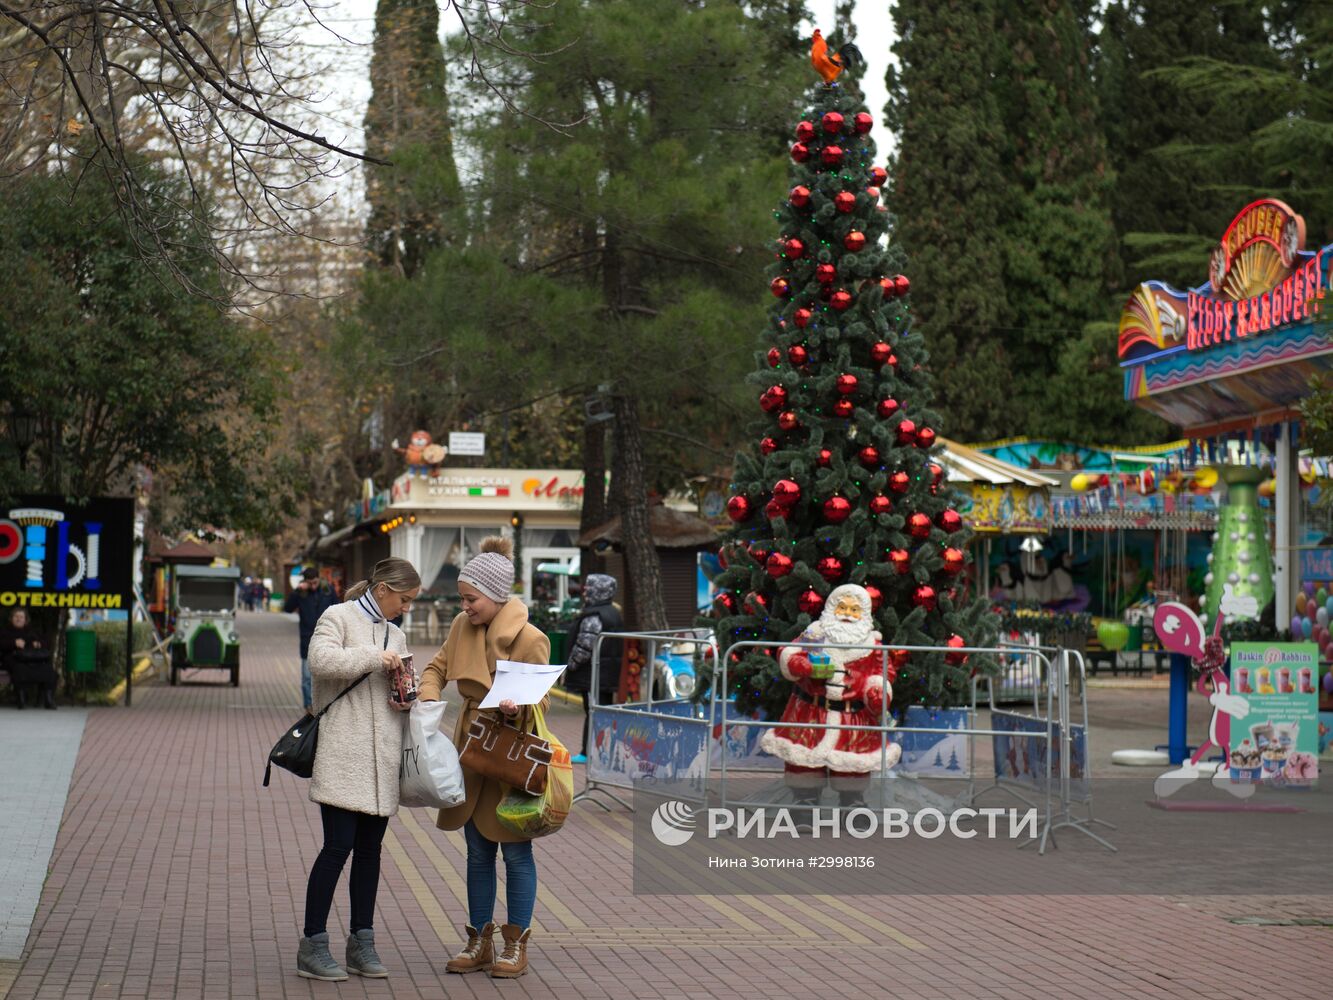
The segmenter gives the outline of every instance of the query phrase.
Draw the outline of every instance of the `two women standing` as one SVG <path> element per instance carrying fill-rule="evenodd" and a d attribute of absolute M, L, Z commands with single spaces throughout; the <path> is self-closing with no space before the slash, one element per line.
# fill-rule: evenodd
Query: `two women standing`
<path fill-rule="evenodd" d="M 310 643 L 310 662 L 317 709 L 326 705 L 351 681 L 370 672 L 369 682 L 352 691 L 324 716 L 310 795 L 324 816 L 325 846 L 312 869 L 298 971 L 303 976 L 337 981 L 348 978 L 331 957 L 325 924 L 338 876 L 351 851 L 352 935 L 348 942 L 347 971 L 376 978 L 389 975 L 374 952 L 372 923 L 381 844 L 389 817 L 397 809 L 402 720 L 391 715 L 387 676 L 407 647 L 401 631 L 386 621 L 407 609 L 420 590 L 420 579 L 407 561 L 392 558 L 378 564 L 364 591 L 348 590 L 349 601 L 325 612 Z M 464 768 L 466 799 L 461 805 L 440 811 L 437 825 L 444 830 L 463 830 L 467 848 L 467 946 L 445 966 L 452 973 L 488 971 L 493 978 L 514 978 L 527 972 L 526 948 L 537 891 L 537 875 L 531 842 L 501 827 L 494 813 L 505 792 L 502 784 Z M 422 701 L 438 700 L 446 683 L 455 682 L 463 702 L 453 739 L 459 747 L 493 681 L 497 659 L 546 664 L 550 640 L 528 621 L 526 605 L 511 596 L 514 580 L 511 541 L 498 537 L 484 540 L 481 552 L 462 568 L 458 586 L 463 605 L 442 647 L 423 673 L 419 696 Z M 494 919 L 497 854 L 505 859 L 507 923 L 497 928 Z M 532 709 L 506 701 L 500 710 L 522 728 L 533 725 Z M 504 943 L 498 955 L 493 936 L 498 928 Z"/>

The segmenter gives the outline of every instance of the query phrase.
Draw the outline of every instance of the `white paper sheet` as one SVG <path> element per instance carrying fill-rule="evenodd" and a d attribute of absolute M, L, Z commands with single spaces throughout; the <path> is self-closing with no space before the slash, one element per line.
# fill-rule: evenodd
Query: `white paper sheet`
<path fill-rule="evenodd" d="M 496 673 L 490 690 L 480 704 L 480 708 L 498 708 L 502 700 L 511 700 L 520 705 L 538 704 L 566 668 L 563 664 L 534 664 L 503 660 L 496 662 Z"/>

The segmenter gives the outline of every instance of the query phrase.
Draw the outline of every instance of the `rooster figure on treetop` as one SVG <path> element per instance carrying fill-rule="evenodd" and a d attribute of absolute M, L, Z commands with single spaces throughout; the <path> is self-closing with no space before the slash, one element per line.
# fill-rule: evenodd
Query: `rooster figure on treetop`
<path fill-rule="evenodd" d="M 842 71 L 855 63 L 864 61 L 859 49 L 851 42 L 844 44 L 835 52 L 831 52 L 827 42 L 818 28 L 814 30 L 811 52 L 811 61 L 813 66 L 827 84 L 831 85 Z"/>

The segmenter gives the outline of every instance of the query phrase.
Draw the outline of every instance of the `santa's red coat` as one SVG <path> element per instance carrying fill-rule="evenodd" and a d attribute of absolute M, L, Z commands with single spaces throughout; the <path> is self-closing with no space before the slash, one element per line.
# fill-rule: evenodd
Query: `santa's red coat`
<path fill-rule="evenodd" d="M 835 673 L 826 681 L 811 677 L 810 650 L 797 647 L 784 647 L 779 654 L 779 665 L 783 675 L 794 682 L 794 690 L 780 719 L 785 724 L 766 731 L 760 742 L 761 749 L 797 767 L 823 767 L 842 772 L 866 772 L 879 770 L 882 763 L 892 767 L 900 757 L 900 747 L 891 743 L 882 757 L 883 735 L 874 731 L 806 728 L 808 724 L 859 726 L 881 726 L 883 709 L 892 699 L 892 684 L 898 672 L 891 658 L 888 664 L 888 685 L 884 683 L 884 655 L 877 651 L 835 667 Z M 844 702 L 842 711 L 826 708 L 820 699 Z"/>

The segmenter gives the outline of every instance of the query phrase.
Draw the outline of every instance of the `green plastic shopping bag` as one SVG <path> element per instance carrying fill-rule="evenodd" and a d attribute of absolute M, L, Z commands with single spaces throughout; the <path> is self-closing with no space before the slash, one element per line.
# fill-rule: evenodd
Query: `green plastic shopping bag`
<path fill-rule="evenodd" d="M 564 823 L 572 804 L 573 792 L 572 767 L 568 750 L 547 727 L 541 709 L 534 706 L 534 733 L 549 742 L 552 752 L 545 791 L 538 796 L 511 789 L 496 809 L 497 820 L 504 828 L 521 837 L 534 838 L 546 836 L 559 830 Z"/>

